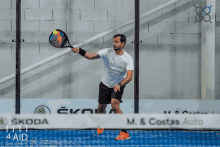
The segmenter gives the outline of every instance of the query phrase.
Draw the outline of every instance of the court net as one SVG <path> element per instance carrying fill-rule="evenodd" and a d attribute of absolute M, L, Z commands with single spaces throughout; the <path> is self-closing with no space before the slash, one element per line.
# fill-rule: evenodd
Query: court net
<path fill-rule="evenodd" d="M 110 146 L 114 147 L 133 146 L 161 146 L 165 147 L 176 146 L 186 147 L 197 146 L 195 147 L 204 146 L 220 147 L 220 115 L 215 114 L 207 115 L 194 115 L 186 114 L 188 115 L 166 114 L 125 114 L 121 115 L 115 114 L 112 115 L 108 114 L 104 115 L 98 114 L 63 115 L 54 114 L 40 115 L 29 114 L 27 115 L 4 115 L 0 114 L 0 146 L 69 146 L 73 147 L 78 146 L 82 147 L 95 146 Z M 130 136 L 130 140 L 114 140 L 119 134 L 121 129 L 126 129 Z M 105 128 L 104 132 L 100 135 L 97 134 L 96 129 L 98 128 Z"/>

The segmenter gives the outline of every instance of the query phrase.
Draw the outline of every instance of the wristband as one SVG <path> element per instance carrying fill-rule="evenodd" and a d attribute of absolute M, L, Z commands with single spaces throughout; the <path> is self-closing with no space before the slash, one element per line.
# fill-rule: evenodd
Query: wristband
<path fill-rule="evenodd" d="M 118 83 L 120 87 L 122 87 L 121 84 L 122 83 Z"/>
<path fill-rule="evenodd" d="M 79 48 L 79 54 L 83 56 L 86 54 L 86 51 L 81 48 Z"/>

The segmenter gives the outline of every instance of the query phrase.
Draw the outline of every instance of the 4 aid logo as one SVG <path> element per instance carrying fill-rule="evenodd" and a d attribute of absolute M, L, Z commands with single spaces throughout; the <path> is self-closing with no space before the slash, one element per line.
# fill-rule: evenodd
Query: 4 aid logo
<path fill-rule="evenodd" d="M 8 140 L 19 141 L 27 141 L 28 137 L 28 135 L 26 134 L 28 131 L 28 127 L 26 124 L 26 132 L 25 134 L 23 130 L 21 133 L 21 127 L 19 124 L 19 132 L 17 131 L 15 131 L 15 127 L 13 124 L 13 133 L 11 129 L 10 131 L 8 125 L 6 125 L 6 132 L 8 133 L 6 137 Z"/>

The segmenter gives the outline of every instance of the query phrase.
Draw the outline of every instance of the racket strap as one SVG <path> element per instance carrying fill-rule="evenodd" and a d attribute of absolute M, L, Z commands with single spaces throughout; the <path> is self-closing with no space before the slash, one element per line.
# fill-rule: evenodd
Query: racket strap
<path fill-rule="evenodd" d="M 81 48 L 79 48 L 79 54 L 83 56 L 86 54 L 86 51 Z"/>

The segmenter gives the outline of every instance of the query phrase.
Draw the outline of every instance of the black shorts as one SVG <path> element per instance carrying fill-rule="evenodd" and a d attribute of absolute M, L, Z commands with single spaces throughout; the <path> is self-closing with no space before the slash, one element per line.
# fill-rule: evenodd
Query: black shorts
<path fill-rule="evenodd" d="M 98 99 L 99 104 L 110 104 L 111 102 L 111 98 L 113 98 L 119 100 L 121 104 L 124 101 L 120 100 L 122 99 L 123 92 L 125 87 L 125 85 L 120 88 L 120 91 L 115 92 L 114 89 L 115 88 L 110 88 L 105 85 L 101 82 L 99 85 L 99 101 Z"/>

